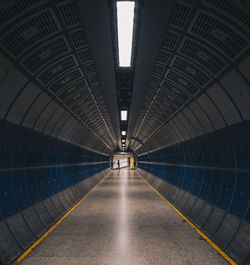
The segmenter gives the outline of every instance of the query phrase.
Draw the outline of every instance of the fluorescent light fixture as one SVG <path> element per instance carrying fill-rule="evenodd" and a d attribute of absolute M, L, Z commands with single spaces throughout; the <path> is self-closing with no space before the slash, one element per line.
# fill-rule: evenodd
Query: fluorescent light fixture
<path fill-rule="evenodd" d="M 127 120 L 127 116 L 128 112 L 127 110 L 122 110 L 121 113 L 121 119 L 122 121 L 126 121 Z"/>
<path fill-rule="evenodd" d="M 117 1 L 117 19 L 118 35 L 118 39 L 119 61 L 119 66 L 122 67 L 130 67 L 131 65 L 132 42 L 133 34 L 134 11 L 134 7 L 135 3 L 132 1 Z"/>
<path fill-rule="evenodd" d="M 122 143 L 125 143 L 125 139 L 124 140 L 123 138 Z"/>
<path fill-rule="evenodd" d="M 126 131 L 122 131 L 122 135 L 125 136 L 126 135 Z"/>

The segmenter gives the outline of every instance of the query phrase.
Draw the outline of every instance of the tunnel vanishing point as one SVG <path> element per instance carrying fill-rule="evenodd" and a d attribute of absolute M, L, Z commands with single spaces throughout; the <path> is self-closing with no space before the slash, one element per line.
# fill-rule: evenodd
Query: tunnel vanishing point
<path fill-rule="evenodd" d="M 250 265 L 250 44 L 250 0 L 18 0 L 0 0 L 0 265 L 84 265 L 206 265 L 229 264 Z"/>

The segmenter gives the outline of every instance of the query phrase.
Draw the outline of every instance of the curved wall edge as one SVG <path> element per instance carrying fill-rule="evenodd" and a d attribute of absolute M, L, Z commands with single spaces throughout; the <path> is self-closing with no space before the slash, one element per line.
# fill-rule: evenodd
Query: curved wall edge
<path fill-rule="evenodd" d="M 0 128 L 0 232 L 0 264 L 9 265 L 25 251 L 68 211 L 98 183 L 103 177 L 109 173 L 109 157 L 101 155 L 46 135 L 38 133 L 32 131 L 13 124 L 0 121 Z"/>

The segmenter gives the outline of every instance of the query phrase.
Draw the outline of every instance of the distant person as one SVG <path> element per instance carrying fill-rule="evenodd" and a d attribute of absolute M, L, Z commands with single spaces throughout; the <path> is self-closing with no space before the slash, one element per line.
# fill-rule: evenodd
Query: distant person
<path fill-rule="evenodd" d="M 128 166 L 130 169 L 130 157 L 128 157 Z"/>
<path fill-rule="evenodd" d="M 120 161 L 118 160 L 117 162 L 118 170 L 120 170 Z"/>

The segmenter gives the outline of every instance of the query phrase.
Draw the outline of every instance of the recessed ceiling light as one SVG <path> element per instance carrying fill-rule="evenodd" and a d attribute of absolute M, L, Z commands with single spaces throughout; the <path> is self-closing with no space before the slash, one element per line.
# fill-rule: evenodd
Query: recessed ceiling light
<path fill-rule="evenodd" d="M 128 112 L 127 110 L 122 110 L 121 113 L 121 119 L 122 121 L 126 121 L 127 120 L 127 116 Z"/>
<path fill-rule="evenodd" d="M 122 135 L 125 136 L 126 135 L 126 131 L 122 131 Z"/>
<path fill-rule="evenodd" d="M 132 1 L 117 1 L 117 20 L 118 36 L 118 40 L 119 62 L 119 66 L 122 67 L 130 67 L 131 65 L 132 42 L 133 34 L 134 12 L 134 6 L 136 4 Z"/>
<path fill-rule="evenodd" d="M 123 138 L 122 143 L 125 143 L 125 140 Z"/>

